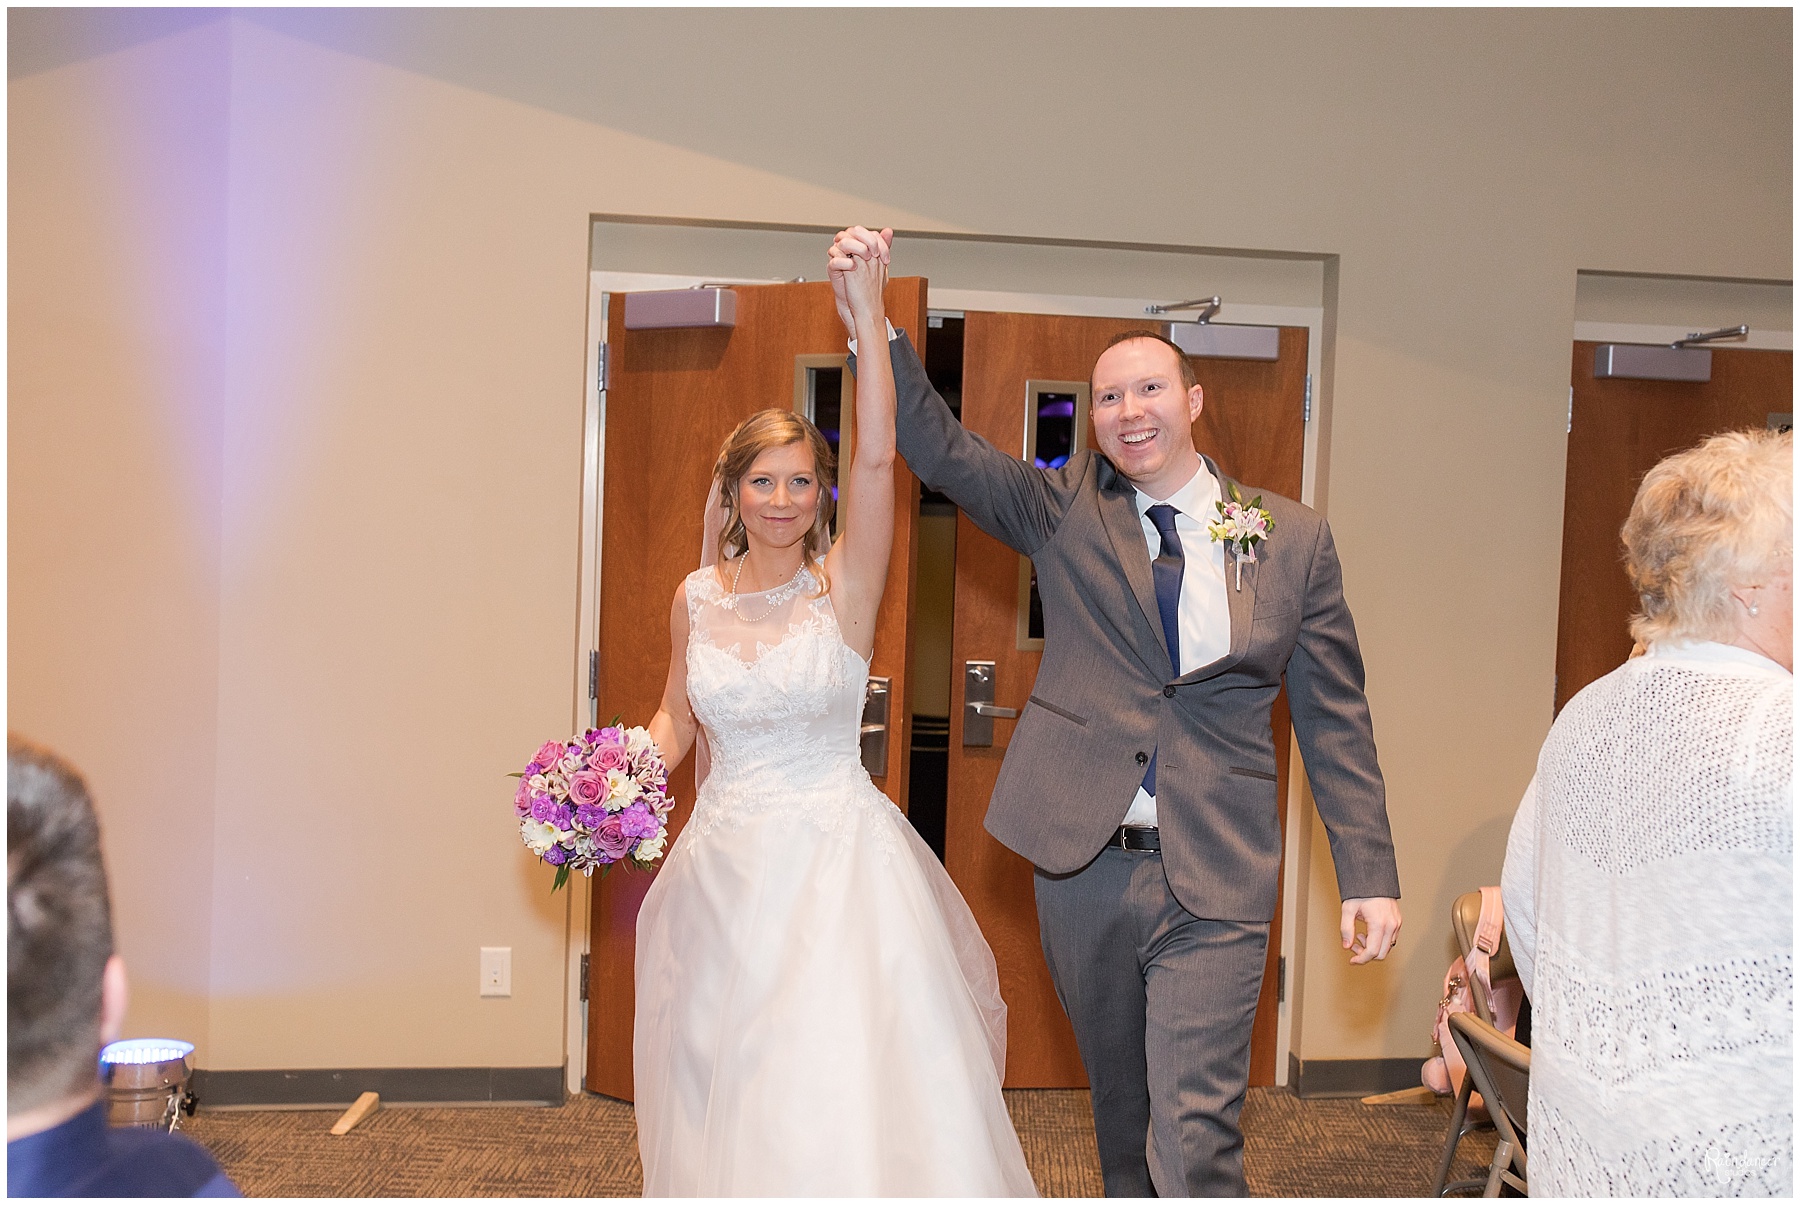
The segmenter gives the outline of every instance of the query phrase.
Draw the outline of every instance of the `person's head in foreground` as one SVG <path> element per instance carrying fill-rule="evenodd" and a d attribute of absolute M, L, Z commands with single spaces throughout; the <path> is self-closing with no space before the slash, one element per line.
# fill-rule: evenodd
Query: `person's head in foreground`
<path fill-rule="evenodd" d="M 1743 430 L 1713 436 L 1692 449 L 1668 457 L 1645 474 L 1622 532 L 1627 572 L 1640 600 L 1640 611 L 1632 620 L 1631 635 L 1645 646 L 1710 641 L 1749 649 L 1792 671 L 1792 434 Z"/>
<path fill-rule="evenodd" d="M 102 857 L 98 819 L 81 776 L 55 755 L 11 734 L 8 743 L 8 1190 L 10 1195 L 235 1195 L 235 1190 L 206 1153 L 191 1142 L 150 1130 L 108 1131 L 98 1072 L 98 1052 L 121 1033 L 127 999 L 124 963 L 114 952 L 109 893 Z"/>

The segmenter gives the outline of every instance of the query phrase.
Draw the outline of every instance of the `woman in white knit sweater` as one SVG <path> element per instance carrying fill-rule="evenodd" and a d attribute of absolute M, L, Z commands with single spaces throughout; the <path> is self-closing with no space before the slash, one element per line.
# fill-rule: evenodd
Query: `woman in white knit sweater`
<path fill-rule="evenodd" d="M 1531 1195 L 1787 1195 L 1793 1190 L 1792 965 L 1792 442 L 1789 434 L 1743 432 L 1720 435 L 1660 463 L 1645 476 L 1623 531 L 1627 569 L 1642 601 L 1631 631 L 1647 651 L 1578 693 L 1555 720 L 1511 831 L 1502 879 L 1509 940 L 1534 1012 L 1528 1136 Z"/>

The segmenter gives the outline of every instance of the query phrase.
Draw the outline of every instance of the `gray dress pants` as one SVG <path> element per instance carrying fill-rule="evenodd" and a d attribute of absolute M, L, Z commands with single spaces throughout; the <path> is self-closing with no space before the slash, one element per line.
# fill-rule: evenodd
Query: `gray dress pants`
<path fill-rule="evenodd" d="M 1268 944 L 1269 924 L 1203 919 L 1188 913 L 1168 887 L 1160 854 L 1107 847 L 1087 867 L 1067 875 L 1036 874 L 1035 889 L 1042 943 L 1058 996 L 1073 1025 L 1088 1080 L 1107 1196 L 1245 1196 L 1239 1116 L 1247 1089 L 1250 1041 Z"/>

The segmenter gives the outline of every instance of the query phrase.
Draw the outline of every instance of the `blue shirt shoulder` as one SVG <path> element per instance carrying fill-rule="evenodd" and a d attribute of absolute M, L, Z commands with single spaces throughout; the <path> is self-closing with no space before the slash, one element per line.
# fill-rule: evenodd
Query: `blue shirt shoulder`
<path fill-rule="evenodd" d="M 63 1124 L 8 1143 L 7 1187 L 9 1196 L 153 1196 L 168 1197 L 241 1195 L 209 1153 L 189 1138 L 152 1129 L 107 1126 L 104 1099 Z"/>

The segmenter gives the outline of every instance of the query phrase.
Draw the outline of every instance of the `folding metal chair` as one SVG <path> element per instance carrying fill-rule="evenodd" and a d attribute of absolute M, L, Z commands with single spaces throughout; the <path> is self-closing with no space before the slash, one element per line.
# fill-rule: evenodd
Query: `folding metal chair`
<path fill-rule="evenodd" d="M 1431 1195 L 1439 1197 L 1482 1190 L 1486 1180 L 1472 1179 L 1449 1182 L 1448 1177 L 1462 1139 L 1472 1132 L 1489 1128 L 1492 1122 L 1469 1119 L 1471 1094 L 1476 1090 L 1471 1076 L 1465 1076 L 1456 1096 L 1451 1121 Z M 1466 964 L 1473 949 L 1482 901 L 1481 891 L 1477 890 L 1460 895 L 1452 904 L 1452 929 Z M 1490 959 L 1490 984 L 1517 977 L 1517 971 L 1503 932 L 1497 949 Z M 1491 1025 L 1494 1019 L 1493 1004 L 1476 978 L 1471 985 L 1471 997 L 1477 1014 Z"/>
<path fill-rule="evenodd" d="M 1530 1059 L 1530 1049 L 1510 1038 L 1489 1023 L 1471 1013 L 1454 1013 L 1449 1020 L 1452 1036 L 1462 1054 L 1476 1090 L 1481 1093 L 1499 1137 L 1482 1195 L 1497 1198 L 1503 1185 L 1528 1196 L 1526 1128 Z"/>

